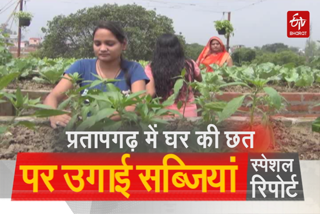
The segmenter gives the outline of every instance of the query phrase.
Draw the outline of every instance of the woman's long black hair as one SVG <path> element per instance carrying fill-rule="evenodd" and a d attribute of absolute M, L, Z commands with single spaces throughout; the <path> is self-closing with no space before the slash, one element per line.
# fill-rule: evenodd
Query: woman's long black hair
<path fill-rule="evenodd" d="M 98 29 L 106 29 L 110 31 L 116 37 L 119 42 L 123 44 L 124 43 L 127 41 L 127 37 L 125 33 L 121 27 L 117 23 L 110 21 L 102 21 L 104 22 L 100 22 L 93 32 L 93 39 Z M 127 85 L 131 88 L 131 82 L 128 70 L 125 66 L 123 58 L 121 54 L 120 63 L 120 67 L 124 74 L 126 81 Z"/>
<path fill-rule="evenodd" d="M 156 95 L 164 100 L 172 94 L 174 85 L 177 79 L 174 77 L 180 76 L 183 69 L 186 68 L 185 80 L 189 82 L 194 80 L 194 67 L 193 62 L 185 57 L 184 51 L 178 37 L 172 34 L 164 34 L 158 38 L 152 60 L 151 65 L 152 72 L 154 79 L 155 83 Z M 176 101 L 180 100 L 186 97 L 186 92 L 187 86 L 185 82 L 183 87 L 180 91 Z"/>

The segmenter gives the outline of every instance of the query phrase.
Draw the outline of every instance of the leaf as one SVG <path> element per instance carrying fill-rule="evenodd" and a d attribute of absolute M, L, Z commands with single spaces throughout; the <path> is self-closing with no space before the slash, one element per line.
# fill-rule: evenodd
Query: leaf
<path fill-rule="evenodd" d="M 213 102 L 209 103 L 206 103 L 204 106 L 204 108 L 207 108 L 211 110 L 218 111 L 224 111 L 222 110 L 226 107 L 227 103 L 225 102 Z"/>
<path fill-rule="evenodd" d="M 16 106 L 17 108 L 21 108 L 23 105 L 23 96 L 19 87 L 16 91 Z"/>
<path fill-rule="evenodd" d="M 149 111 L 148 108 L 148 106 L 144 104 L 142 107 L 143 116 L 144 114 L 146 117 Z"/>
<path fill-rule="evenodd" d="M 227 87 L 230 86 L 239 85 L 244 86 L 250 88 L 250 86 L 242 82 L 230 82 L 232 83 L 228 83 L 220 85 L 219 88 Z"/>
<path fill-rule="evenodd" d="M 219 122 L 220 122 L 226 119 L 236 112 L 241 106 L 243 102 L 246 95 L 244 95 L 233 99 L 229 102 L 227 104 L 219 116 Z"/>
<path fill-rule="evenodd" d="M 313 122 L 312 127 L 312 131 L 317 132 L 319 132 L 320 134 L 320 117 L 318 118 Z"/>
<path fill-rule="evenodd" d="M 61 103 L 59 105 L 57 109 L 60 110 L 62 110 L 66 108 L 70 102 L 72 98 L 73 97 L 69 97 Z"/>
<path fill-rule="evenodd" d="M 314 76 L 311 74 L 303 73 L 300 77 L 295 83 L 295 86 L 301 87 L 312 86 L 312 85 L 314 81 Z"/>
<path fill-rule="evenodd" d="M 6 87 L 7 87 L 8 84 L 20 75 L 19 74 L 18 72 L 16 73 L 11 73 L 5 76 L 0 79 L 0 90 L 1 90 Z"/>
<path fill-rule="evenodd" d="M 109 108 L 105 108 L 107 109 L 103 109 L 98 112 L 96 116 L 96 122 L 98 122 L 104 119 L 110 117 L 114 112 L 115 114 L 115 109 Z"/>
<path fill-rule="evenodd" d="M 64 111 L 53 109 L 41 109 L 43 110 L 39 110 L 35 112 L 32 116 L 38 117 L 42 118 L 40 117 L 48 117 L 61 115 L 69 113 Z"/>
<path fill-rule="evenodd" d="M 123 118 L 127 118 L 130 122 L 136 122 L 138 119 L 138 117 L 136 113 L 134 112 L 126 111 L 124 112 L 123 112 L 122 116 Z"/>
<path fill-rule="evenodd" d="M 42 109 L 47 109 L 56 110 L 54 109 L 50 106 L 42 104 L 37 104 L 35 105 L 29 105 L 29 107 L 37 108 Z"/>
<path fill-rule="evenodd" d="M 110 92 L 121 92 L 121 90 L 113 84 L 112 83 L 108 83 L 107 85 L 106 83 L 107 91 Z"/>
<path fill-rule="evenodd" d="M 282 98 L 278 92 L 274 89 L 270 87 L 264 87 L 263 89 L 265 92 L 266 93 L 270 96 L 272 102 L 278 110 L 281 106 L 281 104 Z"/>
<path fill-rule="evenodd" d="M 158 123 L 162 124 L 166 124 L 169 122 L 167 120 L 163 120 L 158 118 L 155 118 L 151 119 L 151 121 L 152 122 L 156 124 Z"/>
<path fill-rule="evenodd" d="M 171 114 L 182 116 L 182 115 L 179 111 L 170 109 L 160 109 L 160 110 L 156 112 L 157 117 L 158 116 L 161 116 L 168 115 L 168 113 L 173 113 Z"/>
<path fill-rule="evenodd" d="M 33 130 L 35 130 L 35 124 L 29 121 L 21 121 L 16 124 L 17 126 L 21 125 Z"/>
<path fill-rule="evenodd" d="M 288 82 L 294 82 L 298 81 L 299 77 L 299 74 L 297 73 L 293 73 L 291 76 L 285 77 L 285 80 Z"/>
<path fill-rule="evenodd" d="M 104 131 L 115 131 L 119 130 L 119 129 L 122 125 L 122 121 L 115 122 L 115 121 L 110 120 L 106 122 L 104 127 L 103 128 Z"/>
<path fill-rule="evenodd" d="M 33 79 L 32 80 L 38 83 L 46 83 L 46 80 L 43 79 L 38 77 L 33 77 Z"/>
<path fill-rule="evenodd" d="M 101 101 L 105 101 L 109 98 L 106 96 L 106 93 L 104 93 L 100 95 L 87 95 L 87 97 L 90 97 L 96 100 Z"/>
<path fill-rule="evenodd" d="M 76 131 L 84 131 L 94 125 L 96 121 L 96 116 L 92 116 L 90 117 L 89 117 L 84 121 L 77 127 Z"/>
<path fill-rule="evenodd" d="M 181 76 L 184 77 L 186 73 L 186 69 L 184 68 L 181 73 Z"/>
<path fill-rule="evenodd" d="M 175 102 L 175 96 L 173 93 L 169 98 L 166 99 L 168 100 L 166 100 L 161 104 L 165 107 L 170 106 L 174 104 Z"/>
<path fill-rule="evenodd" d="M 78 114 L 74 115 L 73 115 L 71 119 L 65 128 L 65 130 L 72 130 L 72 129 L 78 118 Z"/>
<path fill-rule="evenodd" d="M 177 95 L 182 87 L 183 85 L 183 79 L 179 79 L 175 82 L 174 89 L 174 94 Z"/>
<path fill-rule="evenodd" d="M 96 86 L 101 84 L 102 83 L 104 82 L 100 80 L 96 80 L 94 81 L 90 84 L 91 89 L 92 88 Z"/>
<path fill-rule="evenodd" d="M 177 108 L 180 110 L 183 105 L 183 102 L 181 101 L 180 100 L 177 104 Z"/>
<path fill-rule="evenodd" d="M 140 92 L 136 92 L 132 94 L 130 94 L 127 98 L 127 100 L 133 99 L 147 92 L 145 91 L 138 91 Z"/>
<path fill-rule="evenodd" d="M 90 84 L 86 85 L 82 87 L 78 88 L 75 90 L 75 94 L 79 94 L 80 92 L 85 90 L 86 89 L 90 87 Z"/>

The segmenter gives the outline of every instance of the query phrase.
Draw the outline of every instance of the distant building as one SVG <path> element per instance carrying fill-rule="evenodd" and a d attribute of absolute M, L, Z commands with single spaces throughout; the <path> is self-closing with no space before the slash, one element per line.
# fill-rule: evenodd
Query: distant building
<path fill-rule="evenodd" d="M 39 38 L 29 38 L 29 45 L 32 46 L 39 46 L 41 42 L 41 39 Z"/>
<path fill-rule="evenodd" d="M 33 52 L 37 51 L 41 42 L 41 39 L 39 38 L 31 38 L 27 41 L 22 41 L 20 44 L 20 53 L 21 57 L 24 57 Z M 13 45 L 12 47 L 9 47 L 9 51 L 13 54 L 14 57 L 17 57 L 18 49 L 18 40 L 16 36 L 12 36 L 11 38 L 10 36 L 10 40 Z"/>
<path fill-rule="evenodd" d="M 240 48 L 246 47 L 243 45 L 235 45 L 231 47 L 231 51 L 228 52 L 232 53 L 236 50 Z"/>
<path fill-rule="evenodd" d="M 23 41 L 20 43 L 20 47 L 23 48 L 30 46 L 29 45 L 29 41 Z M 15 47 L 18 47 L 18 41 L 16 41 L 18 40 L 14 41 L 14 43 L 13 43 Z"/>

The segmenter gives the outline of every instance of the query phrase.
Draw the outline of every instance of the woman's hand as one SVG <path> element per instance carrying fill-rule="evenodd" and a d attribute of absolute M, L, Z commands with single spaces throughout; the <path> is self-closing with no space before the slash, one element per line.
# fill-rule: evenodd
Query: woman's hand
<path fill-rule="evenodd" d="M 51 127 L 55 129 L 59 126 L 66 127 L 66 126 L 69 122 L 71 118 L 68 114 L 66 114 L 62 115 L 54 116 L 50 117 Z"/>

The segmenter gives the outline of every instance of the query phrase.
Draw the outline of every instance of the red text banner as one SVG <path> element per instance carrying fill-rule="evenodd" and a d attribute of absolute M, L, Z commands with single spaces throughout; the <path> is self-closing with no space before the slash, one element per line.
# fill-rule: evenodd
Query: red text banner
<path fill-rule="evenodd" d="M 156 201 L 165 200 L 246 200 L 248 154 L 236 153 L 181 153 L 177 154 L 143 153 L 122 154 L 118 153 L 18 153 L 12 195 L 12 200 L 59 200 L 66 201 L 70 200 L 91 201 L 115 200 L 113 201 L 140 200 Z"/>

